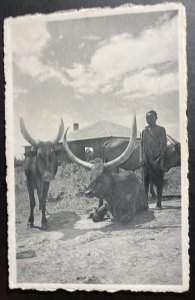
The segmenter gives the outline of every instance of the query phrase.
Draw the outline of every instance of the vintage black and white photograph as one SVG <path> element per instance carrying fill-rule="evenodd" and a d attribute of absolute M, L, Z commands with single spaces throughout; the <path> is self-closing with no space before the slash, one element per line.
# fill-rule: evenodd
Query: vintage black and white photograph
<path fill-rule="evenodd" d="M 102 290 L 112 292 L 121 290 L 142 291 L 182 292 L 188 290 L 189 280 L 188 233 L 188 165 L 186 101 L 186 32 L 185 9 L 181 4 L 168 4 L 149 6 L 126 6 L 115 8 L 99 8 L 56 13 L 45 15 L 38 14 L 6 19 L 4 26 L 6 97 L 6 138 L 8 222 L 8 236 L 9 288 L 52 290 L 60 288 L 68 290 Z"/>

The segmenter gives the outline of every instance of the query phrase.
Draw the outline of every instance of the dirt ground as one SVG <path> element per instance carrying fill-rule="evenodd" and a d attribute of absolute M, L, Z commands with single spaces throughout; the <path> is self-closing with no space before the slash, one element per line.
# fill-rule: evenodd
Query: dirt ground
<path fill-rule="evenodd" d="M 181 231 L 181 201 L 179 197 L 174 198 L 172 194 L 180 194 L 180 168 L 173 169 L 166 175 L 164 193 L 171 196 L 164 198 L 162 211 L 156 210 L 154 202 L 149 203 L 150 209 L 136 216 L 131 223 L 124 225 L 107 219 L 99 223 L 93 223 L 92 219 L 88 219 L 89 211 L 98 204 L 98 200 L 85 198 L 82 193 L 89 181 L 89 173 L 76 165 L 70 164 L 59 168 L 57 175 L 50 187 L 47 204 L 47 216 L 49 224 L 49 231 L 42 231 L 40 227 L 41 223 L 41 214 L 38 207 L 38 200 L 35 210 L 35 228 L 28 228 L 27 224 L 29 213 L 29 202 L 23 169 L 18 167 L 15 171 L 16 203 L 16 242 L 17 282 L 26 283 L 64 283 L 135 284 L 182 284 Z"/>
<path fill-rule="evenodd" d="M 17 245 L 17 252 L 33 250 L 36 256 L 31 258 L 17 259 L 17 276 L 18 282 L 39 283 L 100 283 L 105 284 L 109 283 L 134 284 L 181 284 L 182 278 L 181 253 L 181 204 L 179 199 L 171 199 L 173 200 L 163 202 L 164 209 L 161 211 L 156 210 L 154 204 L 150 204 L 150 209 L 136 216 L 132 223 L 126 225 L 122 225 L 108 219 L 100 223 L 95 223 L 86 216 L 80 217 L 73 212 L 63 211 L 49 215 L 48 220 L 50 224 L 50 229 L 46 232 L 41 231 L 39 228 L 27 229 L 25 222 L 18 224 Z M 40 222 L 40 215 L 38 215 L 35 224 Z"/>

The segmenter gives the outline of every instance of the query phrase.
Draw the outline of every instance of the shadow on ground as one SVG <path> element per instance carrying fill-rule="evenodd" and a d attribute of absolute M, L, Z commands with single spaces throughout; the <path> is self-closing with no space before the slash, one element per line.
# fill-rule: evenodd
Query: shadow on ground
<path fill-rule="evenodd" d="M 63 237 L 61 239 L 63 240 L 72 239 L 88 231 L 89 230 L 79 230 L 74 228 L 75 223 L 81 219 L 77 214 L 71 211 L 61 211 L 49 215 L 47 219 L 48 219 L 49 226 L 47 231 L 57 231 L 63 233 Z"/>
<path fill-rule="evenodd" d="M 165 206 L 164 204 L 163 209 L 164 210 L 168 209 L 181 210 L 181 206 L 175 206 L 167 205 Z"/>
<path fill-rule="evenodd" d="M 80 217 L 75 213 L 71 211 L 61 211 L 54 213 L 50 214 L 47 218 L 49 223 L 49 226 L 48 231 L 52 231 L 61 230 L 69 228 L 73 228 L 75 223 L 79 220 L 80 220 Z"/>
<path fill-rule="evenodd" d="M 143 225 L 146 223 L 152 222 L 155 218 L 154 213 L 154 211 L 150 210 L 148 210 L 135 215 L 132 221 L 126 224 L 122 224 L 118 222 L 115 221 L 110 223 L 110 224 L 102 228 L 101 229 L 101 230 L 106 232 L 107 231 L 124 230 L 122 231 L 129 230 L 136 228 L 134 227 L 139 228 L 139 226 Z"/>
<path fill-rule="evenodd" d="M 109 232 L 123 230 L 127 230 L 132 229 L 142 224 L 150 222 L 154 220 L 154 211 L 148 210 L 136 215 L 135 216 L 131 223 L 125 224 L 121 224 L 115 221 L 111 221 L 110 219 L 106 218 L 101 222 L 95 223 L 90 219 L 86 216 L 82 219 L 75 213 L 71 211 L 61 211 L 51 214 L 47 216 L 48 222 L 48 227 L 47 232 L 55 232 L 57 231 L 62 233 L 64 235 L 60 238 L 63 240 L 72 239 L 78 236 L 80 236 L 90 231 L 95 231 Z M 41 227 L 37 226 L 34 226 L 35 231 L 37 229 L 41 230 Z"/>
<path fill-rule="evenodd" d="M 88 218 L 87 215 L 81 217 L 74 212 L 70 211 L 61 211 L 51 214 L 47 216 L 48 222 L 48 227 L 47 232 L 59 232 L 63 234 L 60 239 L 65 240 L 72 239 L 78 236 L 80 236 L 90 231 L 95 233 L 96 231 L 102 232 L 106 232 L 123 231 L 135 229 L 144 229 L 148 228 L 149 229 L 156 229 L 157 224 L 152 223 L 156 218 L 155 214 L 156 209 L 154 207 L 150 207 L 150 209 L 142 212 L 135 215 L 132 221 L 126 224 L 122 224 L 116 221 L 106 218 L 100 222 L 94 223 L 93 220 Z M 164 207 L 163 211 L 158 211 L 158 215 L 162 213 L 165 210 L 180 210 L 182 206 L 178 205 L 174 206 L 166 202 L 166 205 L 164 202 L 163 207 Z M 40 227 L 36 226 L 33 228 L 41 229 Z"/>

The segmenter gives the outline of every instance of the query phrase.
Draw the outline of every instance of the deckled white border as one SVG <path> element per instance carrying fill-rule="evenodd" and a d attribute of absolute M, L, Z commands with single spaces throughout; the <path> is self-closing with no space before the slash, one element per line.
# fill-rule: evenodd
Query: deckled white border
<path fill-rule="evenodd" d="M 139 6 L 135 6 L 131 4 L 124 5 L 116 8 L 100 8 L 84 9 L 54 13 L 46 15 L 42 14 L 28 15 L 15 18 L 7 18 L 4 23 L 4 69 L 6 81 L 6 88 L 5 93 L 6 99 L 5 103 L 6 135 L 6 149 L 7 175 L 6 179 L 8 189 L 7 193 L 8 205 L 8 239 L 9 287 L 12 289 L 16 288 L 27 289 L 34 289 L 42 291 L 54 291 L 58 289 L 64 289 L 70 291 L 81 290 L 90 291 L 95 290 L 102 291 L 115 292 L 120 290 L 141 291 L 166 292 L 176 292 L 180 293 L 189 290 L 189 257 L 188 253 L 189 243 L 188 230 L 189 232 L 188 215 L 188 207 L 189 203 L 188 194 L 188 189 L 189 185 L 187 176 L 188 172 L 188 149 L 187 126 L 187 118 L 186 114 L 187 104 L 187 80 L 186 47 L 186 22 L 185 9 L 183 5 L 179 3 L 163 3 L 163 4 Z M 180 112 L 180 128 L 181 150 L 182 165 L 181 166 L 182 179 L 181 183 L 182 201 L 182 265 L 183 283 L 180 285 L 153 285 L 93 284 L 57 284 L 45 283 L 41 284 L 27 283 L 17 283 L 16 278 L 16 254 L 15 213 L 15 189 L 14 166 L 13 123 L 13 94 L 12 71 L 12 46 L 11 27 L 13 23 L 22 23 L 28 20 L 40 20 L 50 21 L 63 20 L 112 15 L 153 12 L 158 11 L 167 11 L 170 10 L 178 10 L 178 28 L 179 32 L 178 36 L 179 42 L 179 79 L 180 85 L 179 90 Z"/>

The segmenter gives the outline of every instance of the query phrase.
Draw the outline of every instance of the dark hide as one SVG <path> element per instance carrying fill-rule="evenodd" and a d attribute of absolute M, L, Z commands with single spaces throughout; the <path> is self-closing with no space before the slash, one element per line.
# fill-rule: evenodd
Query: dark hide
<path fill-rule="evenodd" d="M 128 142 L 128 139 L 124 140 L 125 139 L 117 139 L 115 140 L 109 141 L 104 143 L 103 146 L 103 159 L 104 161 L 108 161 L 112 160 L 118 156 L 124 151 L 127 146 Z M 180 142 L 176 143 L 169 143 L 167 147 L 167 150 L 165 154 L 165 172 L 167 172 L 173 167 L 180 166 L 181 164 Z M 140 154 L 141 142 L 137 141 L 136 147 L 130 158 L 124 163 L 119 167 L 125 170 L 130 170 L 135 171 L 135 170 L 140 168 Z M 153 188 L 153 182 L 150 182 L 150 192 L 153 198 L 157 198 Z M 104 202 L 101 198 L 99 206 Z M 114 170 L 112 171 L 118 172 L 118 170 Z"/>
<path fill-rule="evenodd" d="M 57 171 L 58 165 L 58 155 L 54 148 L 54 144 L 50 142 L 40 142 L 36 146 L 32 146 L 30 152 L 26 153 L 25 158 L 24 168 L 27 181 L 27 185 L 30 201 L 30 214 L 28 223 L 32 228 L 34 225 L 34 210 L 35 204 L 34 190 L 37 190 L 37 194 L 39 199 L 39 207 L 42 211 L 42 228 L 45 229 L 47 228 L 47 220 L 45 215 L 46 205 L 46 200 L 49 187 L 51 180 L 53 180 Z"/>
<path fill-rule="evenodd" d="M 131 221 L 136 213 L 145 210 L 148 206 L 144 188 L 143 184 L 141 184 L 134 173 L 130 171 L 122 174 L 113 173 L 102 164 L 99 164 L 94 167 L 91 174 L 89 187 L 86 192 L 86 196 L 91 197 L 97 197 L 100 199 L 105 199 L 108 204 L 108 209 L 111 213 L 114 218 L 120 222 L 125 223 Z M 104 211 L 104 207 L 99 209 L 100 212 Z"/>
<path fill-rule="evenodd" d="M 118 156 L 124 151 L 127 146 L 128 142 L 128 138 L 127 140 L 122 139 L 119 139 L 115 140 L 109 141 L 103 144 L 103 157 L 104 161 L 108 161 L 112 160 Z M 167 172 L 170 168 L 178 166 L 181 164 L 180 143 L 176 143 L 178 144 L 170 144 L 167 146 L 167 150 L 165 154 L 165 171 Z M 130 170 L 135 171 L 135 170 L 140 168 L 140 151 L 141 145 L 140 141 L 137 141 L 137 143 L 136 147 L 130 158 L 124 163 L 119 167 L 125 170 Z"/>

